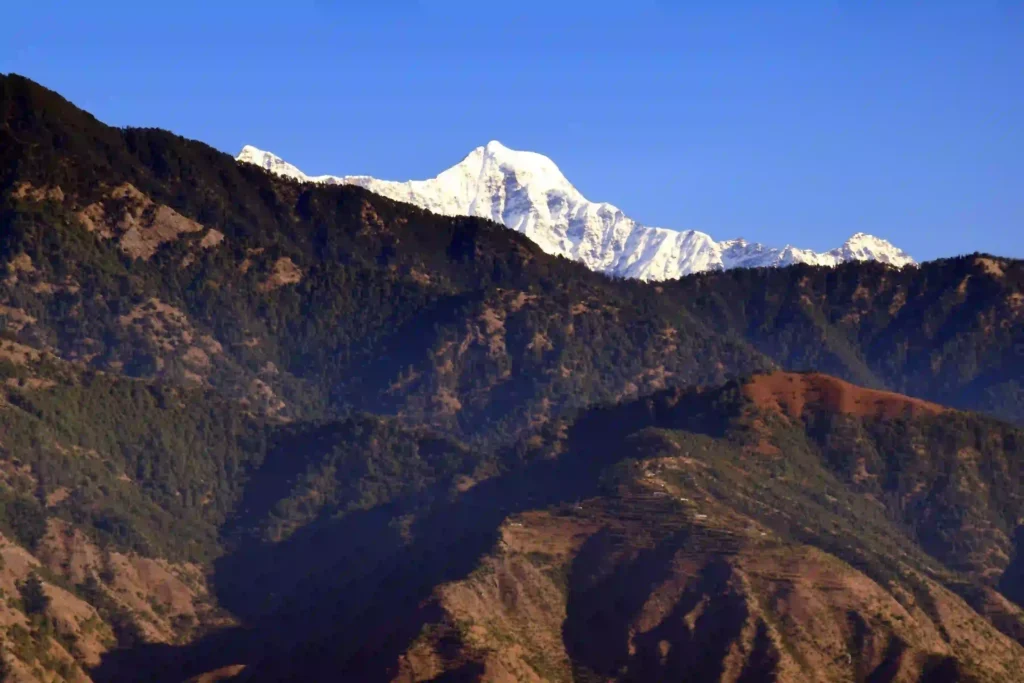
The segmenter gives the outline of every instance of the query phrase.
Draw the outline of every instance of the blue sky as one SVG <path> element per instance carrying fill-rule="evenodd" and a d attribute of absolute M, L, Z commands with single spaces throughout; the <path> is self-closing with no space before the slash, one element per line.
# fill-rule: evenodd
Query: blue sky
<path fill-rule="evenodd" d="M 0 45 L 0 70 L 32 77 L 113 125 L 160 126 L 234 154 L 246 142 L 275 152 L 310 173 L 362 173 L 390 179 L 430 177 L 489 139 L 550 155 L 586 197 L 614 203 L 645 224 L 704 230 L 719 239 L 732 237 L 826 249 L 860 230 L 888 238 L 921 259 L 979 250 L 1024 258 L 1024 2 L 1007 0 L 696 2 L 564 3 L 553 0 L 493 3 L 396 0 L 372 3 L 336 2 L 47 2 L 6 5 Z"/>

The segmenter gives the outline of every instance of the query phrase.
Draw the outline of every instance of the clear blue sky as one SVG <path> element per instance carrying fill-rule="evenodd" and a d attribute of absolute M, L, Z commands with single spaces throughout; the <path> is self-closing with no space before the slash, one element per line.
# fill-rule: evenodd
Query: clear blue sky
<path fill-rule="evenodd" d="M 450 3 L 431 0 L 378 2 L 50 2 L 38 0 L 5 5 L 0 40 L 0 71 L 21 73 L 56 90 L 110 124 L 161 126 L 234 154 L 246 142 L 273 151 L 311 173 L 363 173 L 390 179 L 430 177 L 490 139 L 549 155 L 588 198 L 612 202 L 645 224 L 705 230 L 717 238 L 737 237 L 825 249 L 861 230 L 889 238 L 921 259 L 979 250 L 1024 258 L 1024 3 L 1016 0 L 753 2 L 557 2 Z"/>

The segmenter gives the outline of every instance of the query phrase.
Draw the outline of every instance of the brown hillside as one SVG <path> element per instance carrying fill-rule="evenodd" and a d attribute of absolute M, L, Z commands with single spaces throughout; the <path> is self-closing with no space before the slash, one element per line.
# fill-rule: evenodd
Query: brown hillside
<path fill-rule="evenodd" d="M 744 394 L 760 408 L 780 412 L 792 418 L 798 418 L 808 409 L 865 417 L 889 419 L 900 417 L 918 417 L 943 413 L 949 409 L 939 405 L 896 393 L 862 388 L 830 376 L 817 373 L 806 373 L 777 372 L 753 377 L 744 387 Z"/>
<path fill-rule="evenodd" d="M 916 577 L 924 588 L 921 599 L 912 598 L 904 585 L 891 584 L 886 588 L 836 557 L 812 547 L 785 543 L 750 519 L 715 504 L 702 507 L 709 515 L 688 528 L 655 539 L 614 512 L 599 525 L 607 501 L 590 500 L 572 516 L 531 512 L 503 525 L 501 546 L 464 580 L 440 586 L 435 594 L 444 616 L 427 628 L 401 659 L 396 681 L 430 680 L 469 661 L 479 662 L 478 681 L 658 680 L 711 681 L 773 680 L 782 683 L 864 680 L 1009 680 L 1021 660 L 1021 647 L 973 611 L 962 599 L 928 578 Z M 621 501 L 630 508 L 672 505 L 643 494 Z M 962 669 L 961 657 L 972 662 Z"/>

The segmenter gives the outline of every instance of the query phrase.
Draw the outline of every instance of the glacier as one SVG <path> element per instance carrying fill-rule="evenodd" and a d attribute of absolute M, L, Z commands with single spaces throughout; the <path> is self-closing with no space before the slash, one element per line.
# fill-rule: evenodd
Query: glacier
<path fill-rule="evenodd" d="M 857 233 L 839 247 L 823 253 L 789 246 L 778 248 L 739 239 L 716 241 L 708 234 L 694 230 L 677 230 L 641 225 L 610 204 L 589 201 L 571 184 L 551 159 L 538 153 L 510 149 L 495 140 L 470 152 L 463 160 L 431 179 L 400 182 L 383 180 L 367 176 L 310 176 L 272 153 L 246 144 L 235 159 L 262 167 L 269 172 L 303 182 L 357 185 L 383 196 L 444 215 L 485 217 L 526 235 L 544 251 L 579 261 L 591 269 L 613 276 L 652 281 L 673 279 L 697 272 L 735 268 L 784 266 L 799 263 L 830 266 L 853 260 L 874 260 L 899 268 L 916 262 L 906 253 L 886 240 L 863 233 Z"/>

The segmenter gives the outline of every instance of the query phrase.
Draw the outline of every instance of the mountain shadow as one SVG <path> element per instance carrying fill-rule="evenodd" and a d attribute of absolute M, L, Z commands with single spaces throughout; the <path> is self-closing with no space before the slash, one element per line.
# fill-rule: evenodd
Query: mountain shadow
<path fill-rule="evenodd" d="M 602 468 L 625 452 L 618 441 L 598 441 L 582 427 L 591 423 L 587 420 L 569 434 L 567 453 L 556 459 L 542 459 L 510 473 L 480 482 L 452 500 L 446 485 L 438 485 L 429 496 L 414 496 L 335 519 L 317 520 L 278 543 L 249 538 L 214 564 L 213 584 L 219 603 L 242 623 L 183 646 L 149 645 L 109 652 L 91 673 L 96 681 L 175 681 L 236 664 L 248 664 L 246 680 L 385 680 L 423 626 L 438 619 L 437 606 L 429 600 L 436 585 L 464 578 L 496 543 L 498 526 L 509 516 L 529 509 L 553 507 L 597 495 Z M 439 501 L 422 511 L 405 534 L 395 520 L 426 497 Z M 455 681 L 474 673 L 475 665 L 469 664 L 445 674 Z"/>

